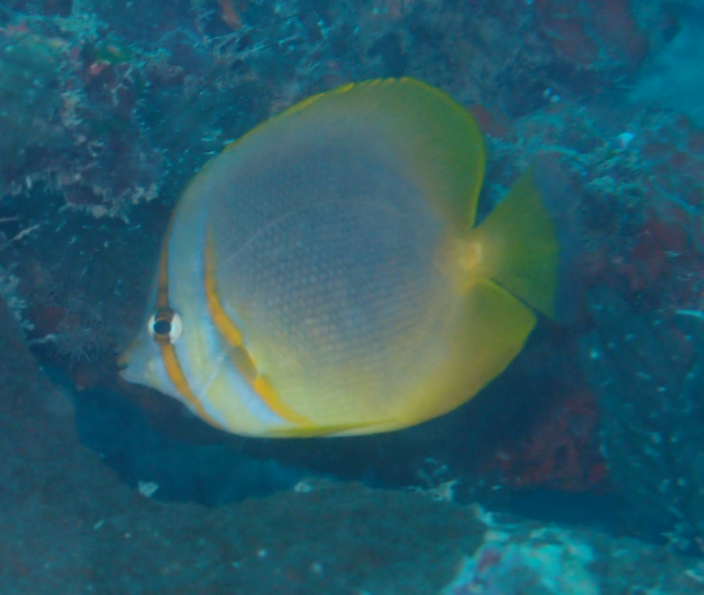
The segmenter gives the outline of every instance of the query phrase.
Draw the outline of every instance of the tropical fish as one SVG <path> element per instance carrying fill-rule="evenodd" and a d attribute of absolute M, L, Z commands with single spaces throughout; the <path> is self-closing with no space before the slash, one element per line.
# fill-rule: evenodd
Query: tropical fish
<path fill-rule="evenodd" d="M 510 364 L 537 323 L 536 313 L 553 314 L 558 250 L 554 224 L 528 171 L 480 226 L 474 224 L 485 167 L 485 147 L 479 127 L 468 111 L 441 90 L 410 78 L 375 80 L 345 85 L 302 101 L 247 133 L 202 168 L 181 196 L 164 240 L 147 324 L 121 358 L 123 378 L 172 395 L 211 425 L 242 435 L 280 437 L 369 434 L 406 428 L 443 414 L 466 402 Z"/>

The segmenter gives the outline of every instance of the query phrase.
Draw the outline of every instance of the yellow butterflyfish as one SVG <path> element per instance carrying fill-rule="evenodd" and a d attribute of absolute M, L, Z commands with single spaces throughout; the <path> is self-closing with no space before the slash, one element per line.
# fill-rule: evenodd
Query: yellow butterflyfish
<path fill-rule="evenodd" d="M 213 426 L 246 436 L 289 437 L 366 434 L 396 430 L 434 418 L 462 405 L 500 374 L 520 351 L 536 323 L 536 311 L 551 316 L 556 288 L 558 249 L 553 222 L 527 172 L 480 226 L 474 223 L 485 166 L 484 137 L 470 113 L 444 92 L 414 79 L 366 80 L 313 96 L 265 122 L 229 146 L 198 173 L 179 201 L 163 243 L 148 323 L 121 358 L 123 378 L 172 395 Z"/>

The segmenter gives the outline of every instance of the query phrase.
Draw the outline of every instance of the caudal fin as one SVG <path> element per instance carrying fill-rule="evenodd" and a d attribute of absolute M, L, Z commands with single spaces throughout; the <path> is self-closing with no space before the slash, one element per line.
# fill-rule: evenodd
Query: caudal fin
<path fill-rule="evenodd" d="M 482 244 L 481 274 L 489 278 L 543 314 L 554 318 L 559 256 L 559 248 L 554 221 L 534 183 L 532 170 L 528 170 L 519 178 L 506 197 L 479 227 L 472 230 L 472 240 Z"/>

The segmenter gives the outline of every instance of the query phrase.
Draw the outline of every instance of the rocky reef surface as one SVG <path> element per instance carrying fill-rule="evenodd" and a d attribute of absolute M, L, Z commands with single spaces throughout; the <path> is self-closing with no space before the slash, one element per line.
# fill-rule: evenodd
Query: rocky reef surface
<path fill-rule="evenodd" d="M 374 490 L 358 484 L 303 480 L 294 489 L 271 496 L 213 508 L 184 503 L 167 503 L 151 500 L 148 489 L 128 489 L 100 460 L 96 453 L 81 445 L 74 430 L 71 400 L 47 380 L 24 344 L 22 332 L 4 304 L 0 303 L 0 451 L 4 462 L 0 467 L 0 563 L 0 591 L 6 595 L 69 593 L 79 595 L 231 594 L 342 595 L 369 593 L 376 595 L 468 595 L 473 594 L 518 595 L 527 592 L 544 595 L 629 595 L 653 592 L 676 595 L 699 594 L 704 584 L 704 563 L 663 546 L 654 546 L 585 529 L 552 526 L 510 518 L 498 518 L 479 509 L 438 500 L 421 492 Z"/>
<path fill-rule="evenodd" d="M 13 318 L 3 311 L 0 385 L 2 540 L 0 583 L 2 593 L 56 593 L 296 592 L 369 592 L 513 593 L 525 579 L 536 594 L 583 587 L 610 593 L 702 592 L 702 567 L 683 554 L 702 555 L 703 545 L 704 452 L 702 370 L 704 143 L 700 106 L 703 5 L 701 1 L 613 0 L 289 0 L 192 0 L 125 2 L 94 0 L 11 0 L 0 6 L 0 293 Z M 544 321 L 509 370 L 467 406 L 442 419 L 400 434 L 339 442 L 302 441 L 294 446 L 225 437 L 186 417 L 170 399 L 117 384 L 114 358 L 140 325 L 161 239 L 179 191 L 208 158 L 257 123 L 309 95 L 355 79 L 411 75 L 443 88 L 474 113 L 486 135 L 489 163 L 480 212 L 489 212 L 524 168 L 536 164 L 559 219 L 568 261 L 558 322 Z M 493 507 L 553 514 L 569 507 L 553 505 L 556 494 L 609 530 L 647 539 L 651 545 L 598 532 L 518 521 L 491 534 L 489 518 L 461 507 L 476 502 Z M 392 492 L 333 482 L 302 494 L 291 489 L 306 473 L 414 490 Z M 264 476 L 280 493 L 258 501 L 245 499 L 256 492 L 251 480 L 251 461 L 274 461 Z M 249 471 L 228 476 L 228 493 L 214 490 L 220 462 L 231 455 Z M 344 543 L 346 510 L 358 516 L 356 543 L 373 544 L 350 552 Z M 561 559 L 576 570 L 558 579 L 552 569 Z M 604 496 L 609 515 L 591 514 Z M 418 539 L 404 530 L 418 518 Z M 52 381 L 40 375 L 34 355 Z"/>

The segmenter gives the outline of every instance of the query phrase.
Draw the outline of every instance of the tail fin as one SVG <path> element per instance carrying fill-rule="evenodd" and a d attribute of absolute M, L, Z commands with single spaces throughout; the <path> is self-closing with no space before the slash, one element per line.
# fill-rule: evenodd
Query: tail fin
<path fill-rule="evenodd" d="M 559 250 L 554 221 L 534 183 L 532 170 L 527 170 L 519 179 L 504 199 L 480 226 L 471 231 L 471 240 L 480 244 L 482 248 L 481 274 L 491 279 L 543 314 L 554 318 Z"/>

